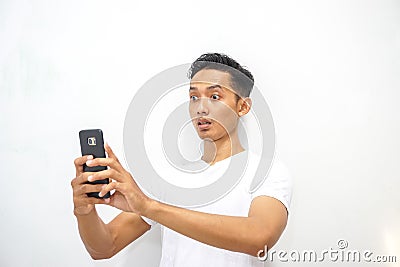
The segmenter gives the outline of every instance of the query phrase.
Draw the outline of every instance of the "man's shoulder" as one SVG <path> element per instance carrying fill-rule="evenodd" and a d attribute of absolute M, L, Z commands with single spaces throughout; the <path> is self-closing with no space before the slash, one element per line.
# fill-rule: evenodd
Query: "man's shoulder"
<path fill-rule="evenodd" d="M 273 197 L 281 201 L 285 205 L 288 210 L 290 205 L 292 192 L 292 177 L 290 172 L 286 164 L 279 158 L 274 158 L 272 162 L 269 170 L 267 175 L 263 177 L 263 181 L 255 186 L 250 191 L 253 199 L 258 196 L 263 195 Z"/>

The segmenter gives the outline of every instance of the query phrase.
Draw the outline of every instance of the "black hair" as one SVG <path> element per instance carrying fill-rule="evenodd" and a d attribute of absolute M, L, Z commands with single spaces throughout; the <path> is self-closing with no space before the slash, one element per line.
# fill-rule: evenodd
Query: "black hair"
<path fill-rule="evenodd" d="M 213 69 L 218 70 L 229 73 L 231 77 L 231 81 L 232 89 L 236 91 L 237 95 L 237 100 L 241 97 L 248 97 L 253 89 L 254 84 L 254 80 L 253 76 L 249 70 L 242 66 L 236 61 L 230 57 L 224 54 L 218 53 L 207 53 L 202 55 L 198 58 L 192 63 L 187 76 L 191 79 L 201 70 L 206 69 Z"/>

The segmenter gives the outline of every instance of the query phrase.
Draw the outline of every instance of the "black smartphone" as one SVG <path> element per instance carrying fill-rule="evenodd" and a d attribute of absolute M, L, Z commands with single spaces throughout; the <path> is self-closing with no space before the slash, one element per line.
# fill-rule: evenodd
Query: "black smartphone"
<path fill-rule="evenodd" d="M 104 147 L 104 143 L 103 134 L 101 129 L 91 129 L 89 130 L 82 130 L 79 132 L 79 136 L 82 156 L 89 155 L 93 155 L 94 158 L 106 158 Z M 89 167 L 84 163 L 83 168 L 83 172 L 96 172 L 104 170 L 108 170 L 106 166 L 99 166 Z M 107 179 L 92 181 L 94 182 L 85 182 L 91 184 L 108 184 L 110 179 L 106 178 Z M 98 195 L 99 192 L 91 192 L 86 194 L 90 197 L 100 198 Z M 109 191 L 101 198 L 108 198 L 111 196 Z"/>

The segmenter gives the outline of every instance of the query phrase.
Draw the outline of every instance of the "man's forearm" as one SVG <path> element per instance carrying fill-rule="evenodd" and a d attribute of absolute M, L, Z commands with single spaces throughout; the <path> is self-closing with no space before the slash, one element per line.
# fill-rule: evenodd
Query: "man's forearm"
<path fill-rule="evenodd" d="M 154 201 L 143 215 L 173 230 L 198 241 L 220 248 L 245 253 L 256 256 L 258 251 L 264 248 L 268 241 L 265 237 L 268 236 L 267 230 L 256 218 L 248 217 L 229 216 L 205 213 L 176 207 L 158 202 Z"/>
<path fill-rule="evenodd" d="M 111 257 L 110 252 L 114 250 L 113 238 L 111 234 L 108 230 L 105 224 L 98 215 L 95 207 L 89 214 L 85 215 L 81 215 L 75 214 L 78 224 L 79 233 L 84 244 L 87 250 L 93 259 L 101 259 Z"/>

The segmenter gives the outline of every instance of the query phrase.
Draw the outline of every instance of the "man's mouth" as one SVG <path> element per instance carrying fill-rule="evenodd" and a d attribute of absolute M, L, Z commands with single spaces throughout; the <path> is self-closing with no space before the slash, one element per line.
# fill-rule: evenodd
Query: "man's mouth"
<path fill-rule="evenodd" d="M 197 121 L 198 128 L 201 130 L 207 129 L 211 127 L 212 124 L 211 120 L 203 118 L 199 118 Z"/>

